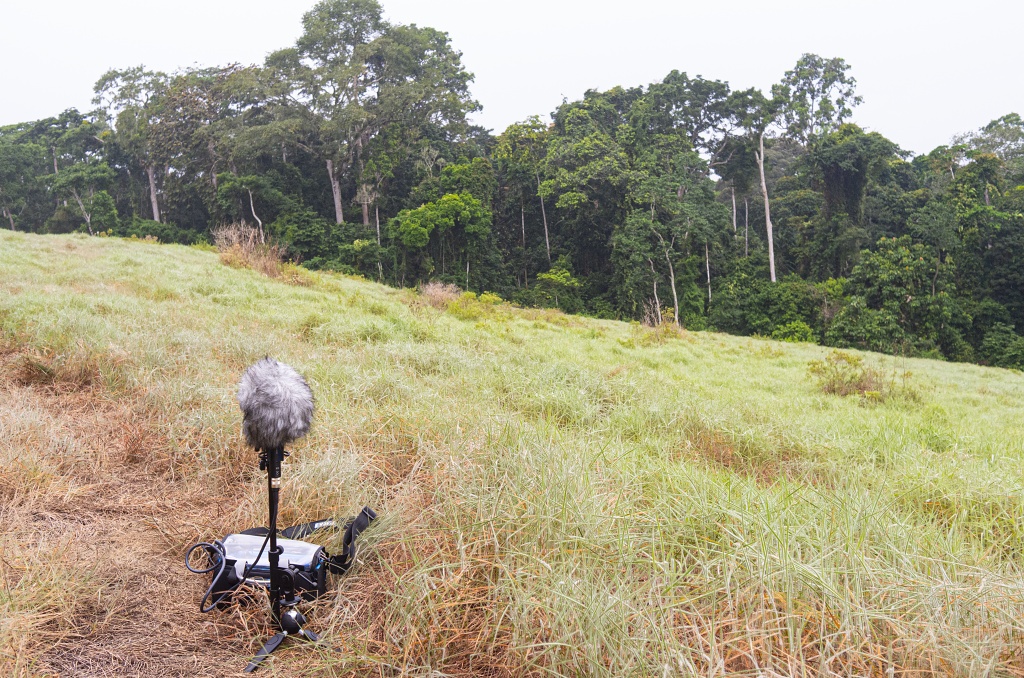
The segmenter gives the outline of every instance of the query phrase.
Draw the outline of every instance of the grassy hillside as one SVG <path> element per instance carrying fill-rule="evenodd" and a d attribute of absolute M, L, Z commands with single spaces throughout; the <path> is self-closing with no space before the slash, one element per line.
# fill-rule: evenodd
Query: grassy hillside
<path fill-rule="evenodd" d="M 318 402 L 314 428 L 285 464 L 282 521 L 350 515 L 366 502 L 383 516 L 365 539 L 361 562 L 311 614 L 312 625 L 339 651 L 282 650 L 267 675 L 777 675 L 1023 675 L 1024 380 L 1018 372 L 863 354 L 894 386 L 889 398 L 826 395 L 807 370 L 827 349 L 706 333 L 673 333 L 470 300 L 450 302 L 341 277 L 291 270 L 278 279 L 223 265 L 212 251 L 112 239 L 32 236 L 0 230 L 0 526 L 0 664 L 16 674 L 109 675 L 223 675 L 239 668 L 261 642 L 265 614 L 254 605 L 203 616 L 194 611 L 205 582 L 186 573 L 179 560 L 188 543 L 262 523 L 265 485 L 240 434 L 234 387 L 245 366 L 268 353 L 294 365 L 308 377 Z"/>

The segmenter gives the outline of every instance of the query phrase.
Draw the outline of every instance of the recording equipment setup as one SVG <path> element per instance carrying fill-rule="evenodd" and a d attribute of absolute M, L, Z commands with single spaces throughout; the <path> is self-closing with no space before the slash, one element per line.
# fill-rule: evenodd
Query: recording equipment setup
<path fill-rule="evenodd" d="M 313 600 L 328 591 L 328 573 L 345 574 L 355 560 L 355 540 L 377 516 L 368 506 L 342 526 L 331 518 L 278 529 L 277 524 L 283 460 L 290 454 L 283 447 L 307 434 L 313 416 L 313 394 L 303 377 L 288 365 L 266 357 L 249 367 L 239 383 L 238 399 L 243 415 L 242 429 L 248 444 L 259 452 L 259 469 L 268 473 L 269 527 L 251 528 L 216 541 L 196 543 L 185 554 L 185 565 L 190 572 L 211 575 L 211 582 L 200 602 L 200 610 L 205 613 L 228 605 L 234 593 L 244 584 L 267 589 L 269 597 L 272 622 L 278 629 L 245 668 L 244 672 L 252 672 L 291 635 L 315 642 L 320 641 L 316 634 L 305 628 L 306 618 L 297 608 L 300 602 Z M 344 529 L 341 553 L 333 556 L 321 546 L 300 540 L 318 531 Z M 206 552 L 207 567 L 193 566 L 192 557 L 197 550 Z"/>

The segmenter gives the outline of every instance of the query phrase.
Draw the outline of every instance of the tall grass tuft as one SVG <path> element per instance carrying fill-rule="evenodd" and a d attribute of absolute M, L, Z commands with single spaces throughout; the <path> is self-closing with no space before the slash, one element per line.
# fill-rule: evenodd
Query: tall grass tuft
<path fill-rule="evenodd" d="M 221 225 L 212 232 L 214 242 L 220 254 L 221 263 L 236 268 L 250 268 L 272 278 L 278 277 L 281 273 L 281 265 L 284 255 L 284 247 L 275 243 L 266 242 L 262 231 L 239 223 Z"/>

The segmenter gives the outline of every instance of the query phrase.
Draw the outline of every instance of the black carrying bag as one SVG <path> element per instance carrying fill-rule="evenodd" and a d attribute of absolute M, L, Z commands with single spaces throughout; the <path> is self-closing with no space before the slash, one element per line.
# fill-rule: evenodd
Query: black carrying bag
<path fill-rule="evenodd" d="M 368 507 L 364 507 L 358 515 L 345 523 L 341 552 L 333 556 L 322 547 L 307 549 L 301 558 L 289 558 L 286 550 L 284 568 L 292 580 L 292 589 L 306 600 L 313 600 L 327 592 L 327 572 L 338 575 L 348 572 L 355 560 L 357 538 L 378 515 Z M 218 601 L 219 608 L 226 605 L 231 594 L 241 583 L 236 567 L 239 558 L 232 558 L 232 552 L 225 553 L 226 566 L 211 586 L 211 591 Z M 278 531 L 278 536 L 285 540 L 299 540 L 321 530 L 338 529 L 339 525 L 334 519 L 325 519 L 292 526 Z M 253 566 L 246 581 L 263 586 L 269 586 L 269 571 L 267 567 Z M 237 533 L 248 537 L 265 538 L 269 532 L 267 527 L 256 527 Z M 217 553 L 210 553 L 211 561 L 221 556 Z M 243 571 L 250 563 L 243 563 Z M 224 540 L 228 543 L 233 534 Z"/>
<path fill-rule="evenodd" d="M 345 574 L 355 560 L 356 540 L 377 516 L 375 512 L 365 505 L 360 513 L 355 517 L 347 521 L 342 542 L 342 551 L 337 555 L 331 556 L 324 550 L 323 557 L 331 574 Z M 334 519 L 326 519 L 292 526 L 279 531 L 280 536 L 286 539 L 294 539 L 299 540 L 323 529 L 335 529 L 339 526 Z M 253 528 L 242 533 L 257 536 L 265 536 L 268 532 L 267 528 Z"/>

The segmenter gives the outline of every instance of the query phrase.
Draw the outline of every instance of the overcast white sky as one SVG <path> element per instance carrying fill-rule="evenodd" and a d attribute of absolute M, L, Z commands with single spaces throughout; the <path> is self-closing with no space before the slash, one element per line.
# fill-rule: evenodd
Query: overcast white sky
<path fill-rule="evenodd" d="M 545 117 L 565 98 L 578 99 L 586 89 L 647 84 L 675 69 L 727 81 L 735 88 L 769 87 L 805 52 L 844 57 L 851 65 L 865 103 L 855 113 L 857 123 L 886 135 L 909 151 L 924 152 L 1006 113 L 1024 113 L 1024 77 L 1022 73 L 1024 5 L 1020 0 L 922 1 L 734 0 L 730 2 L 641 0 L 619 1 L 517 0 L 511 3 L 482 0 L 381 0 L 390 21 L 432 26 L 448 32 L 467 69 L 477 76 L 471 91 L 484 106 L 476 121 L 499 132 L 509 123 L 537 113 Z M 269 51 L 292 44 L 301 31 L 301 16 L 315 0 L 75 0 L 1 0 L 0 5 L 0 125 L 45 117 L 71 107 L 89 110 L 92 85 L 106 69 L 141 64 L 163 71 L 193 65 L 260 62 Z"/>

